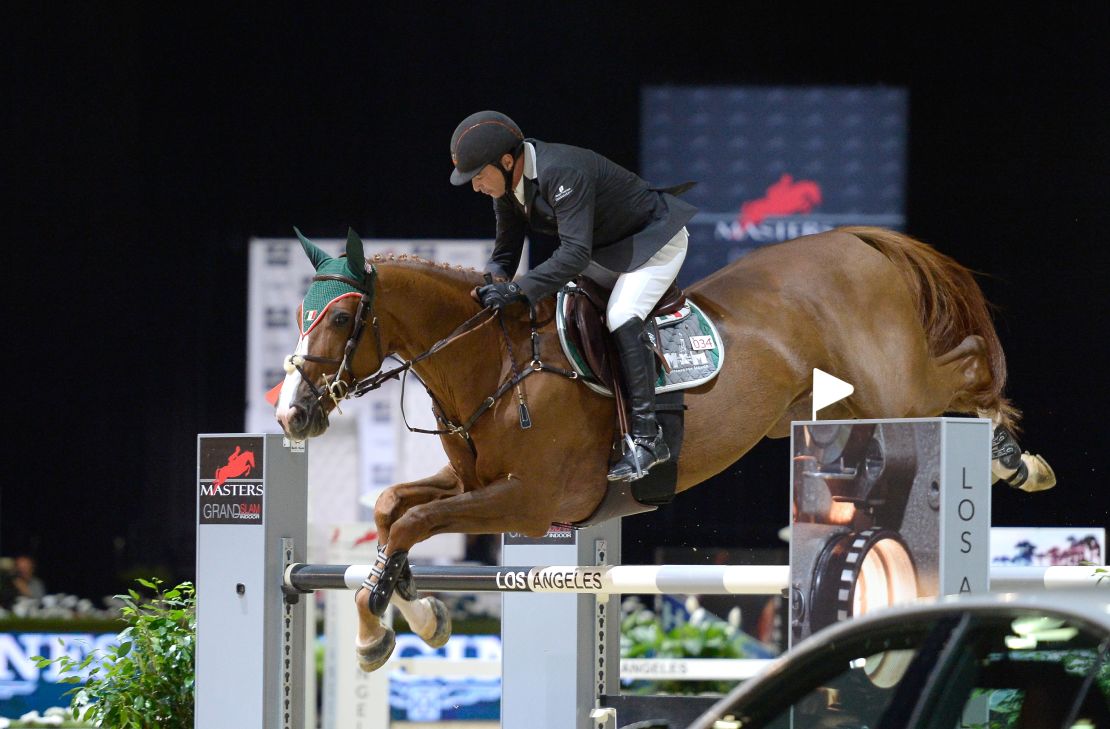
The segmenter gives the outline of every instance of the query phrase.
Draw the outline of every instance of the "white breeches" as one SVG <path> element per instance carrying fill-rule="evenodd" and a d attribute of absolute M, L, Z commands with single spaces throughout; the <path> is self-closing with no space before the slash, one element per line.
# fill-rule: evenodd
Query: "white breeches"
<path fill-rule="evenodd" d="M 585 276 L 612 290 L 608 305 L 606 318 L 608 329 L 612 332 L 634 317 L 645 319 L 677 276 L 686 255 L 688 243 L 688 232 L 683 227 L 669 242 L 640 267 L 632 271 L 623 273 L 611 271 L 591 262 L 584 272 Z"/>

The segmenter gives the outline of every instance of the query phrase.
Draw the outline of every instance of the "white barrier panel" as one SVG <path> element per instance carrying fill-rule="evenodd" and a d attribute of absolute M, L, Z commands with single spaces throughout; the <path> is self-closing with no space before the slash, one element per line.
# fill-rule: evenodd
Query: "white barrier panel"
<path fill-rule="evenodd" d="M 277 576 L 288 561 L 304 559 L 307 458 L 303 447 L 275 435 L 251 434 L 198 435 L 197 498 L 197 579 L 195 725 L 198 729 L 292 729 L 305 726 L 305 609 L 286 602 Z"/>
<path fill-rule="evenodd" d="M 736 681 L 749 679 L 771 663 L 773 659 L 661 658 L 626 659 L 620 660 L 620 679 L 625 680 L 662 680 L 701 681 L 705 680 Z M 387 665 L 388 669 L 399 670 L 409 675 L 443 677 L 462 676 L 484 678 L 495 678 L 501 675 L 501 659 L 482 659 L 478 658 L 457 660 L 418 658 L 392 658 Z"/>
<path fill-rule="evenodd" d="M 620 659 L 620 674 L 622 680 L 640 680 L 659 681 L 664 680 L 697 681 L 705 680 L 716 681 L 740 681 L 753 677 L 771 663 L 773 659 L 657 658 L 648 659 Z"/>

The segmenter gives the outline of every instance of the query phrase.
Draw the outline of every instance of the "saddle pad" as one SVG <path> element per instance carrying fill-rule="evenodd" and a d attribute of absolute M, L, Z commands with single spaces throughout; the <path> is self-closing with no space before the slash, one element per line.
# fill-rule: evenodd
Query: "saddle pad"
<path fill-rule="evenodd" d="M 672 370 L 668 373 L 660 370 L 656 386 L 656 394 L 692 388 L 711 380 L 720 371 L 724 356 L 723 342 L 714 324 L 693 301 L 687 300 L 686 304 L 674 313 L 655 318 L 664 357 Z M 565 354 L 586 385 L 596 392 L 612 397 L 611 391 L 602 385 L 566 332 L 568 294 L 561 290 L 558 294 L 556 310 L 557 331 Z"/>

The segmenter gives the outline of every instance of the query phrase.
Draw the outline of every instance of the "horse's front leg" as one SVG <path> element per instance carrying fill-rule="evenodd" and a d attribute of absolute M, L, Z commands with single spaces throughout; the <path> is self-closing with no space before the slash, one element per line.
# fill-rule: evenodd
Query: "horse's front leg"
<path fill-rule="evenodd" d="M 392 524 L 413 506 L 448 497 L 461 492 L 462 485 L 455 471 L 449 464 L 436 474 L 425 479 L 393 486 L 381 494 L 375 505 L 375 518 L 380 544 L 373 571 L 355 597 L 359 620 L 356 650 L 360 666 L 364 671 L 373 671 L 386 662 L 393 651 L 395 639 L 394 632 L 379 620 L 390 602 L 396 605 L 414 631 L 430 646 L 439 647 L 445 644 L 451 635 L 450 615 L 442 602 L 433 597 L 417 598 L 407 563 L 407 553 L 391 560 L 385 549 Z"/>
<path fill-rule="evenodd" d="M 405 618 L 410 628 L 431 647 L 437 648 L 446 644 L 451 636 L 452 626 L 449 611 L 440 599 L 430 596 L 418 598 L 407 561 L 407 551 L 398 551 L 390 555 L 382 544 L 370 574 L 356 593 L 355 598 L 359 623 L 355 649 L 360 668 L 367 672 L 373 671 L 385 664 L 395 648 L 395 632 L 381 621 L 388 603 L 395 605 Z"/>
<path fill-rule="evenodd" d="M 389 541 L 391 525 L 412 507 L 432 501 L 456 495 L 463 491 L 462 483 L 453 466 L 449 463 L 437 473 L 427 478 L 391 486 L 380 495 L 374 505 L 374 517 L 377 529 L 379 543 L 386 545 Z"/>
<path fill-rule="evenodd" d="M 539 536 L 547 532 L 554 514 L 554 498 L 531 485 L 527 487 L 517 478 L 509 475 L 479 489 L 411 505 L 389 528 L 389 541 L 382 545 L 370 576 L 355 596 L 360 617 L 358 654 L 361 669 L 371 671 L 383 665 L 392 650 L 393 633 L 380 624 L 380 618 L 403 579 L 407 566 L 407 555 L 412 546 L 438 533 L 500 533 L 512 531 Z M 405 617 L 425 625 L 430 624 L 429 615 L 417 606 L 430 598 L 408 603 L 415 618 Z"/>
<path fill-rule="evenodd" d="M 414 545 L 438 533 L 453 533 L 497 534 L 512 531 L 541 537 L 549 528 L 557 507 L 555 495 L 544 490 L 553 488 L 555 484 L 525 484 L 520 478 L 510 474 L 479 488 L 412 507 L 392 525 L 386 549 L 387 556 L 406 552 Z"/>

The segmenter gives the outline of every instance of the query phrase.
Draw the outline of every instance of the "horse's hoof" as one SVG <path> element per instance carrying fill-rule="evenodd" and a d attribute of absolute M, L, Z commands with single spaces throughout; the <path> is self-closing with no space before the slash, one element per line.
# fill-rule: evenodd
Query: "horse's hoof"
<path fill-rule="evenodd" d="M 1056 477 L 1054 471 L 1041 456 L 1026 452 L 1021 456 L 1028 470 L 1028 476 L 1025 482 L 1019 488 L 1024 491 L 1031 492 L 1036 492 L 1051 489 L 1056 485 Z"/>
<path fill-rule="evenodd" d="M 452 633 L 452 624 L 449 612 L 443 602 L 433 597 L 426 597 L 419 600 L 432 610 L 435 621 L 433 630 L 430 637 L 420 636 L 426 644 L 433 648 L 439 648 L 447 643 Z"/>
<path fill-rule="evenodd" d="M 395 647 L 395 634 L 393 630 L 386 628 L 384 634 L 380 640 L 375 643 L 367 645 L 361 645 L 356 642 L 355 649 L 359 667 L 363 672 L 373 672 L 386 663 L 390 657 Z"/>

